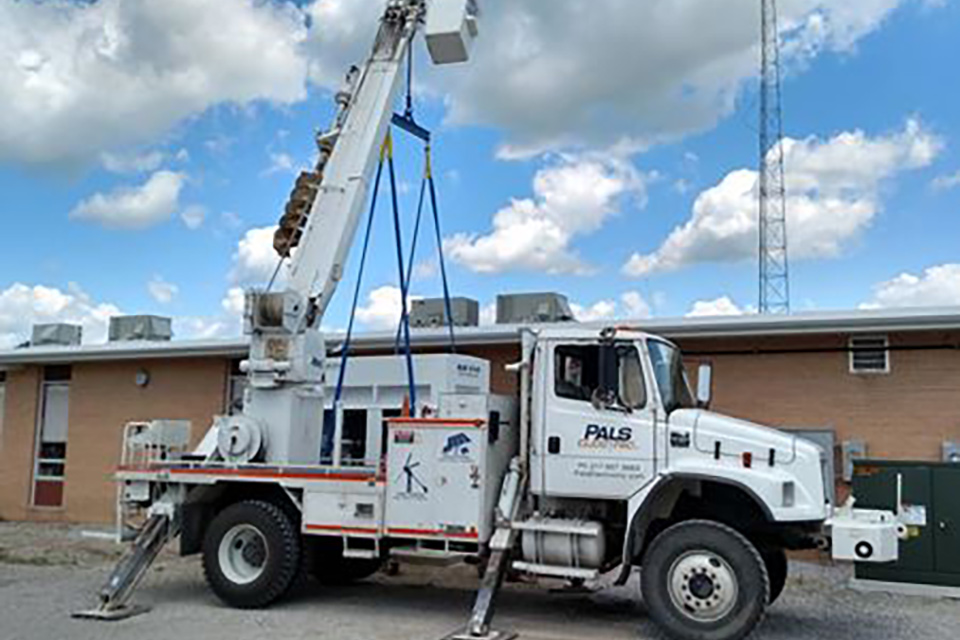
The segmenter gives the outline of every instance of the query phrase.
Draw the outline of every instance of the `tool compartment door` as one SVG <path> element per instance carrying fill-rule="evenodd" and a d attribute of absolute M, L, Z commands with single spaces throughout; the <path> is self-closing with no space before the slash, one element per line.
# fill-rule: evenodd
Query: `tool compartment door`
<path fill-rule="evenodd" d="M 396 537 L 440 537 L 471 540 L 477 540 L 480 526 L 484 480 L 483 476 L 486 436 L 485 424 L 478 420 L 456 421 L 400 419 L 390 422 L 387 461 L 387 486 L 385 512 L 387 534 Z"/>

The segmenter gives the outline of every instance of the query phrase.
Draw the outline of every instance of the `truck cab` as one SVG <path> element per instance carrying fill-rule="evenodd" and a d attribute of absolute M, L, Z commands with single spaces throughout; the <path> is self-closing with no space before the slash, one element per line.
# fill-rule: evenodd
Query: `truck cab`
<path fill-rule="evenodd" d="M 826 499 L 825 453 L 816 445 L 780 431 L 709 411 L 709 393 L 692 394 L 680 349 L 669 340 L 630 328 L 588 329 L 567 326 L 526 332 L 523 353 L 530 375 L 529 502 L 526 521 L 521 523 L 523 560 L 513 565 L 534 574 L 588 580 L 613 571 L 621 584 L 639 567 L 643 596 L 654 619 L 675 638 L 713 637 L 699 634 L 711 629 L 724 638 L 737 637 L 755 623 L 783 589 L 787 572 L 786 550 L 817 547 L 832 508 Z"/>
<path fill-rule="evenodd" d="M 709 397 L 696 398 L 691 391 L 680 348 L 664 338 L 632 330 L 550 329 L 537 336 L 534 360 L 530 487 L 535 495 L 596 500 L 629 500 L 648 494 L 653 485 L 685 478 L 709 478 L 742 491 L 774 522 L 822 522 L 828 517 L 829 505 L 824 497 L 824 452 L 816 445 L 779 431 L 709 411 Z"/>

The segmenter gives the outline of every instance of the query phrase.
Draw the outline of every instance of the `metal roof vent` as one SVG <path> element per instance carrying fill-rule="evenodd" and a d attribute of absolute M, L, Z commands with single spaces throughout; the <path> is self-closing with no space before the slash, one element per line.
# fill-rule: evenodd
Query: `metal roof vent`
<path fill-rule="evenodd" d="M 82 326 L 60 323 L 54 323 L 52 324 L 39 324 L 34 326 L 32 331 L 31 346 L 80 346 L 82 338 Z"/>
<path fill-rule="evenodd" d="M 416 328 L 427 328 L 446 327 L 445 303 L 443 298 L 433 298 L 435 299 L 411 300 L 410 325 Z M 476 327 L 479 323 L 479 306 L 478 301 L 462 297 L 455 297 L 450 299 L 452 322 L 455 327 Z"/>
<path fill-rule="evenodd" d="M 566 296 L 556 293 L 530 293 L 522 294 L 498 295 L 497 300 L 497 324 L 526 324 L 567 322 L 575 319 Z"/>
<path fill-rule="evenodd" d="M 114 317 L 110 319 L 109 336 L 109 342 L 142 341 L 170 341 L 172 337 L 172 322 L 170 318 L 146 315 L 141 316 L 128 316 Z"/>

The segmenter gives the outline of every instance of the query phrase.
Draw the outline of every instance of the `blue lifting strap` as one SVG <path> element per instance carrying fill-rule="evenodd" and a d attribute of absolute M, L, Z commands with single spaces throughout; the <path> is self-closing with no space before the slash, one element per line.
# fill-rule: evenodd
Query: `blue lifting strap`
<path fill-rule="evenodd" d="M 449 329 L 450 347 L 451 353 L 456 353 L 456 343 L 451 301 L 442 242 L 438 201 L 432 168 L 431 149 L 429 143 L 425 148 L 425 172 L 422 180 L 407 272 L 407 278 L 402 287 L 402 292 L 405 299 L 408 294 L 413 271 L 414 262 L 426 193 L 429 191 L 430 197 L 444 298 L 445 314 L 445 324 Z M 402 319 L 397 331 L 395 343 L 398 350 L 405 321 L 408 326 L 410 321 Z"/>

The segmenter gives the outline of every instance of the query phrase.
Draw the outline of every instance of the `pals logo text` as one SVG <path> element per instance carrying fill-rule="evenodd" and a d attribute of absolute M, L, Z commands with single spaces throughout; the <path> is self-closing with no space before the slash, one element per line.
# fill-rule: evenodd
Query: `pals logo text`
<path fill-rule="evenodd" d="M 585 429 L 584 434 L 579 443 L 580 449 L 611 449 L 624 451 L 636 449 L 636 445 L 633 441 L 633 429 L 629 427 L 617 427 L 594 424 L 588 424 Z"/>

